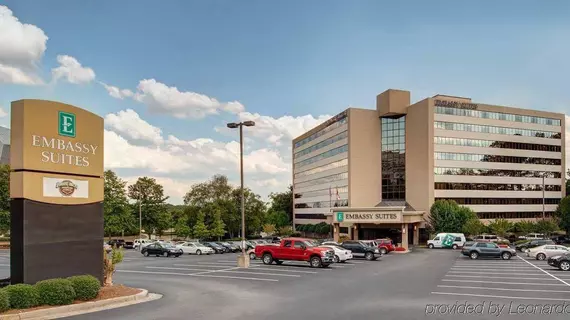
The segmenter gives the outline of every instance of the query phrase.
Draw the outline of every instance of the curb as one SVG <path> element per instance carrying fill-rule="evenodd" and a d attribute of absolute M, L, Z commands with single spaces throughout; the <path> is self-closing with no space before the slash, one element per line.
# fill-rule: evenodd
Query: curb
<path fill-rule="evenodd" d="M 6 315 L 0 316 L 0 319 L 5 320 L 28 320 L 53 319 L 103 310 L 110 309 L 140 303 L 157 299 L 163 297 L 160 295 L 149 294 L 147 290 L 141 289 L 140 293 L 134 295 L 114 298 L 97 301 L 85 302 L 84 303 L 61 306 L 38 310 L 24 312 L 16 314 Z"/>

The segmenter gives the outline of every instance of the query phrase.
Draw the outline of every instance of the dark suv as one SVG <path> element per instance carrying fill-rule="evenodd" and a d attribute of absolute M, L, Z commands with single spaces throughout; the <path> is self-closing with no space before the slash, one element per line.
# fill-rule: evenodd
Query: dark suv
<path fill-rule="evenodd" d="M 504 248 L 500 247 L 496 244 L 491 242 L 473 242 L 465 245 L 462 250 L 462 254 L 471 258 L 472 259 L 477 259 L 480 257 L 494 257 L 501 258 L 504 260 L 509 260 L 512 256 L 516 256 L 516 251 L 511 248 Z"/>
<path fill-rule="evenodd" d="M 557 244 L 552 240 L 550 239 L 536 239 L 538 240 L 533 240 L 526 242 L 524 242 L 520 244 L 515 247 L 518 251 L 524 252 L 528 249 L 533 248 L 544 245 L 553 245 Z"/>
<path fill-rule="evenodd" d="M 367 260 L 371 261 L 372 260 L 376 260 L 382 255 L 377 247 L 372 247 L 360 241 L 356 240 L 347 240 L 349 241 L 344 241 L 341 245 L 344 249 L 351 250 L 354 257 L 363 257 Z"/>

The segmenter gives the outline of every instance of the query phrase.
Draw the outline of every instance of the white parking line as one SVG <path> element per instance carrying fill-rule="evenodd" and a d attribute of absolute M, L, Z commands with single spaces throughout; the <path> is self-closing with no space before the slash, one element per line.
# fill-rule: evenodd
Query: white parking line
<path fill-rule="evenodd" d="M 233 270 L 229 271 L 223 270 L 215 272 L 218 273 L 218 272 L 223 273 L 237 273 L 246 274 L 259 275 L 274 276 L 293 277 L 297 277 L 297 278 L 301 277 L 301 275 L 291 274 L 283 274 L 273 273 L 253 272 L 247 271 Z M 246 269 L 242 269 L 240 270 L 244 270 Z"/>
<path fill-rule="evenodd" d="M 476 268 L 482 270 L 499 270 L 503 269 L 512 270 L 516 270 L 533 269 L 528 266 L 499 267 L 490 267 L 470 266 L 452 266 L 452 269 L 471 269 Z"/>
<path fill-rule="evenodd" d="M 173 264 L 173 266 L 192 267 L 197 267 L 210 268 L 214 268 L 214 267 L 223 269 L 229 267 L 228 265 L 222 265 L 212 266 L 208 265 L 192 264 Z M 216 271 L 214 270 L 210 270 L 198 269 L 196 270 L 211 271 Z"/>
<path fill-rule="evenodd" d="M 188 276 L 202 277 L 221 278 L 232 279 L 247 280 L 262 281 L 266 281 L 277 282 L 280 280 L 276 279 L 257 278 L 249 277 L 241 277 L 231 276 L 211 275 L 195 274 L 191 274 Z"/>
<path fill-rule="evenodd" d="M 486 272 L 466 271 L 449 271 L 448 273 L 468 274 L 488 274 L 505 275 L 509 275 L 513 273 L 511 272 Z M 517 273 L 517 275 L 537 275 L 541 274 L 537 272 L 535 273 Z"/>
<path fill-rule="evenodd" d="M 519 259 L 520 259 L 537 269 L 550 276 L 553 278 L 558 280 L 568 286 L 570 286 L 570 284 L 563 280 L 555 276 L 539 267 L 533 264 L 532 264 L 525 260 L 519 257 Z"/>
<path fill-rule="evenodd" d="M 237 269 L 240 267 L 234 267 L 232 268 L 223 269 L 215 270 L 205 271 L 203 272 L 193 273 L 193 275 L 199 275 L 213 273 L 224 271 L 228 271 Z"/>
<path fill-rule="evenodd" d="M 466 275 L 454 275 L 446 274 L 445 277 L 454 277 L 475 278 L 496 279 L 514 279 L 519 280 L 522 278 L 520 277 L 514 277 L 494 276 L 486 276 Z M 535 280 L 552 281 L 556 281 L 558 280 L 547 278 L 549 277 L 539 278 L 531 278 L 525 277 L 524 280 Z"/>
<path fill-rule="evenodd" d="M 297 273 L 312 274 L 318 274 L 318 272 L 312 271 L 308 271 L 296 270 L 284 269 L 282 267 L 280 271 L 285 272 Z M 270 268 L 258 267 L 253 268 L 256 270 L 262 270 L 273 271 L 277 269 L 275 268 Z"/>
<path fill-rule="evenodd" d="M 454 286 L 442 285 L 438 285 L 438 287 L 444 288 L 448 288 L 469 289 L 489 290 L 502 291 L 510 291 L 531 292 L 543 292 L 564 293 L 570 293 L 570 291 L 568 290 L 552 290 L 530 289 L 521 289 L 499 288 L 483 287 L 461 286 Z"/>
<path fill-rule="evenodd" d="M 8 267 L 11 265 L 9 264 L 0 264 L 0 266 L 4 267 Z"/>
<path fill-rule="evenodd" d="M 264 281 L 277 282 L 280 280 L 276 279 L 262 278 L 247 277 L 225 276 L 220 276 L 205 274 L 189 274 L 169 272 L 152 272 L 148 271 L 128 270 L 117 270 L 117 272 L 126 273 L 132 273 L 151 274 L 174 275 L 178 276 L 201 277 L 221 278 L 234 279 L 245 280 L 260 281 Z"/>
<path fill-rule="evenodd" d="M 570 299 L 548 298 L 527 297 L 507 296 L 490 295 L 474 294 L 459 293 L 439 292 L 431 292 L 431 294 L 442 295 L 466 296 L 490 298 L 515 299 L 528 300 L 538 300 L 559 301 L 570 301 Z"/>
<path fill-rule="evenodd" d="M 540 284 L 536 283 L 520 282 L 501 282 L 489 281 L 469 280 L 462 280 L 446 279 L 442 279 L 442 281 L 447 282 L 458 282 L 479 283 L 498 284 L 519 285 L 542 286 L 564 286 L 564 284 L 560 284 L 556 283 L 552 284 L 546 284 L 544 283 Z"/>
<path fill-rule="evenodd" d="M 116 272 L 125 273 L 134 273 L 149 274 L 153 274 L 172 275 L 177 275 L 188 276 L 191 274 L 182 273 L 166 272 L 152 271 L 148 271 L 130 270 L 116 270 Z"/>
<path fill-rule="evenodd" d="M 216 271 L 227 270 L 225 269 L 215 270 L 211 270 L 205 271 L 204 269 L 188 268 L 167 267 L 148 266 L 145 268 L 152 269 L 156 269 L 175 270 L 194 271 L 209 272 L 218 272 Z"/>

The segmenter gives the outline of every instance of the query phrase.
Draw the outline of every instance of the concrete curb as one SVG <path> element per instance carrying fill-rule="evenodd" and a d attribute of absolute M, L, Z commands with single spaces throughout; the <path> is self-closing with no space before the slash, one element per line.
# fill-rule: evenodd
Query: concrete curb
<path fill-rule="evenodd" d="M 139 289 L 143 291 L 137 294 L 123 297 L 112 298 L 104 300 L 87 302 L 76 304 L 61 306 L 38 310 L 24 312 L 17 314 L 6 315 L 0 316 L 0 319 L 5 320 L 42 320 L 53 319 L 104 310 L 111 309 L 134 304 L 160 299 L 163 295 L 151 294 L 150 295 L 146 289 Z"/>

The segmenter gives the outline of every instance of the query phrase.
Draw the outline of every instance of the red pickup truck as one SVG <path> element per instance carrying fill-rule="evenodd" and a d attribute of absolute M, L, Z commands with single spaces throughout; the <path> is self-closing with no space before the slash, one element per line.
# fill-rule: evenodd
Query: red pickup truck
<path fill-rule="evenodd" d="M 299 261 L 305 261 L 310 263 L 310 266 L 315 268 L 322 267 L 328 267 L 334 260 L 334 251 L 328 248 L 319 247 L 309 239 L 299 238 L 283 238 L 279 244 L 271 244 L 257 245 L 255 248 L 255 254 L 257 258 L 261 258 L 264 264 L 270 264 L 274 262 L 277 264 L 282 264 L 284 260 Z"/>

